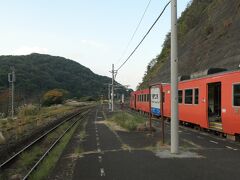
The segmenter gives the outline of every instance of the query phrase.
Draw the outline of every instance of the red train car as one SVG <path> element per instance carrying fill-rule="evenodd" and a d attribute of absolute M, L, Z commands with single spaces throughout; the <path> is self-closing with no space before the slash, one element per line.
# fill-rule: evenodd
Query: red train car
<path fill-rule="evenodd" d="M 130 100 L 130 108 L 135 109 L 135 110 L 144 112 L 149 113 L 150 106 L 149 103 L 149 89 L 143 89 L 145 90 L 141 90 L 133 92 L 132 92 Z"/>
<path fill-rule="evenodd" d="M 199 126 L 203 128 L 211 129 L 231 135 L 240 135 L 240 71 L 225 72 L 219 73 L 199 78 L 180 81 L 178 85 L 179 105 L 179 120 L 193 124 Z M 167 84 L 162 85 L 163 101 L 163 116 L 168 117 L 172 116 L 171 115 L 170 99 L 171 95 L 170 86 L 171 85 Z M 160 84 L 155 86 L 160 88 Z M 136 107 L 138 106 L 138 102 L 136 102 Z M 150 113 L 150 107 L 148 110 Z"/>

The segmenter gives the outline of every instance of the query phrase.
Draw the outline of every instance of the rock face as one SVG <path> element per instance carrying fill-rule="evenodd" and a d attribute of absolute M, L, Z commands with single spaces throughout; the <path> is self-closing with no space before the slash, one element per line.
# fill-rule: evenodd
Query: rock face
<path fill-rule="evenodd" d="M 198 23 L 188 30 L 186 34 L 179 38 L 179 72 L 179 76 L 187 75 L 210 68 L 226 68 L 229 70 L 239 69 L 240 59 L 240 0 L 207 0 L 205 6 L 198 15 L 197 19 Z M 158 58 L 158 62 L 154 65 L 158 67 L 161 60 L 162 65 L 156 72 L 144 80 L 152 83 L 159 82 L 170 82 L 170 50 L 166 58 Z M 191 11 L 203 2 L 199 0 L 193 0 L 192 4 L 187 9 Z M 186 14 L 182 19 L 182 22 L 189 18 Z M 177 30 L 181 32 L 181 27 Z"/>

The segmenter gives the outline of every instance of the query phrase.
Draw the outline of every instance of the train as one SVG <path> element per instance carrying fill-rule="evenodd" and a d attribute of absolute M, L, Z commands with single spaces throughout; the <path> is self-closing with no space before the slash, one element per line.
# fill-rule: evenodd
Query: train
<path fill-rule="evenodd" d="M 180 123 L 190 124 L 197 127 L 218 132 L 232 139 L 239 138 L 240 132 L 240 70 L 228 71 L 217 68 L 215 71 L 213 68 L 200 73 L 191 74 L 191 76 L 179 78 L 178 85 L 178 97 L 179 119 Z M 171 85 L 168 83 L 157 83 L 149 86 L 149 88 L 132 92 L 130 98 L 130 108 L 134 110 L 146 113 L 150 113 L 152 116 L 168 118 L 170 119 L 171 115 Z"/>

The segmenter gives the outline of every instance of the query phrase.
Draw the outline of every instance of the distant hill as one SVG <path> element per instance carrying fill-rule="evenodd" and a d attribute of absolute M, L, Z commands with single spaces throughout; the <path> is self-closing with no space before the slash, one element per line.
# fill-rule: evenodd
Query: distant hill
<path fill-rule="evenodd" d="M 205 70 L 211 67 L 214 68 L 225 68 L 232 70 L 239 68 L 240 60 L 240 32 L 239 34 L 240 26 L 240 0 L 192 0 L 186 9 L 178 20 L 178 25 L 179 69 L 179 76 L 188 75 L 192 74 L 192 73 Z M 170 82 L 170 33 L 168 33 L 165 40 L 161 53 L 147 65 L 147 69 L 139 88 L 142 88 L 146 87 L 148 83 L 163 82 Z"/>
<path fill-rule="evenodd" d="M 57 88 L 67 90 L 69 93 L 70 97 L 80 97 L 87 96 L 98 97 L 101 95 L 107 95 L 107 83 L 111 83 L 111 79 L 107 77 L 98 75 L 94 73 L 89 69 L 74 61 L 62 57 L 39 54 L 34 53 L 34 54 L 23 56 L 0 56 L 0 90 L 4 90 L 8 88 L 8 83 L 7 76 L 10 71 L 10 67 L 14 65 L 16 72 L 16 93 L 21 97 L 25 99 L 39 97 L 48 90 Z"/>

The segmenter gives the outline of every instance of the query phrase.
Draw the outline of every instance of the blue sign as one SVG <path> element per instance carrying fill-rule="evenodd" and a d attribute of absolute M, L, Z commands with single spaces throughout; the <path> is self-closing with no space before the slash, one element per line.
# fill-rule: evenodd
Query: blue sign
<path fill-rule="evenodd" d="M 153 108 L 152 106 L 151 110 L 152 114 L 158 116 L 162 115 L 161 114 L 160 109 L 158 108 Z"/>

